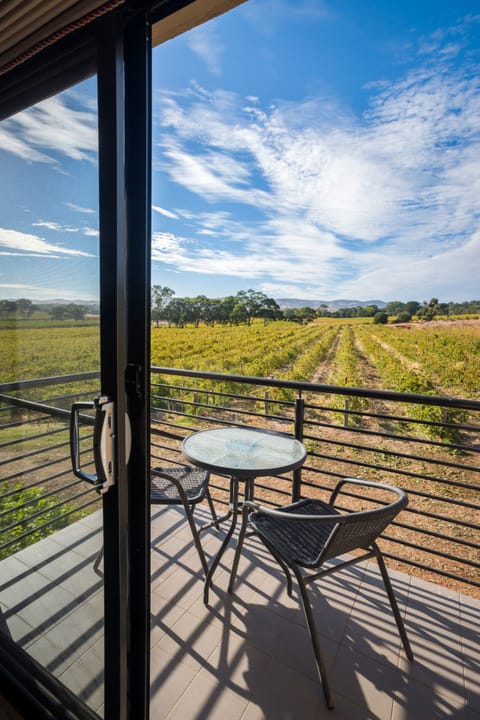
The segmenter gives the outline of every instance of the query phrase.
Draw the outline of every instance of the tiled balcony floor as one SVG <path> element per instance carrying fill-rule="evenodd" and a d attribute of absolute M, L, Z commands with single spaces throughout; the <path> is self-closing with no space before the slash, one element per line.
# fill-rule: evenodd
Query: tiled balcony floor
<path fill-rule="evenodd" d="M 315 672 L 311 648 L 297 601 L 286 596 L 283 578 L 262 547 L 251 538 L 246 542 L 234 595 L 226 593 L 232 550 L 228 550 L 217 572 L 208 609 L 202 603 L 203 585 L 199 560 L 181 511 L 177 507 L 152 511 L 152 553 L 151 720 L 305 720 L 325 718 L 374 719 L 385 720 L 451 718 L 458 720 L 480 720 L 480 601 L 396 572 L 391 574 L 415 656 L 413 665 L 406 660 L 375 563 L 353 567 L 310 588 L 336 703 L 334 712 L 327 711 Z M 101 541 L 97 517 L 93 515 L 0 563 L 0 600 L 3 629 L 102 714 L 102 581 L 92 566 Z M 223 536 L 212 530 L 202 536 L 208 556 L 214 555 Z M 200 508 L 198 518 L 206 517 Z"/>

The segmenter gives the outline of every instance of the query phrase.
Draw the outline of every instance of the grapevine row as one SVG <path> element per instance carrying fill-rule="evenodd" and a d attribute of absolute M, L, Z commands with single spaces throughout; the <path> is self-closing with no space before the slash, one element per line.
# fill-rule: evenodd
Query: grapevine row
<path fill-rule="evenodd" d="M 417 328 L 411 327 L 407 330 L 372 326 L 370 332 L 376 337 L 389 344 L 422 370 L 424 377 L 442 388 L 450 394 L 459 394 L 473 397 L 477 395 L 480 387 L 480 332 L 478 328 L 451 327 L 445 328 Z"/>
<path fill-rule="evenodd" d="M 431 381 L 413 370 L 406 367 L 400 360 L 383 348 L 367 326 L 356 326 L 355 331 L 359 336 L 367 355 L 375 366 L 382 380 L 384 387 L 400 392 L 429 395 L 438 393 Z M 405 405 L 405 410 L 412 418 L 436 423 L 443 422 L 445 418 L 441 408 L 433 406 L 413 404 Z M 425 426 L 425 432 L 431 436 L 437 436 L 453 442 L 457 441 L 457 431 L 453 429 L 443 428 L 432 426 Z M 464 420 L 464 413 L 457 411 L 454 415 L 456 420 Z"/>

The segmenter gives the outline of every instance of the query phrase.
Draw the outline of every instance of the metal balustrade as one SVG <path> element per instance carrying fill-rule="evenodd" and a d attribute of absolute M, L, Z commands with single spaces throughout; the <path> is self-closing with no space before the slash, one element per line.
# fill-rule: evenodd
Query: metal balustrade
<path fill-rule="evenodd" d="M 401 570 L 442 582 L 480 587 L 479 539 L 480 481 L 480 401 L 411 394 L 178 369 L 153 367 L 151 378 L 151 464 L 184 462 L 179 442 L 192 431 L 220 425 L 255 426 L 286 432 L 305 442 L 309 454 L 305 466 L 291 475 L 259 479 L 255 490 L 264 503 L 283 504 L 304 495 L 325 497 L 339 477 L 356 476 L 398 485 L 408 490 L 410 502 L 384 538 L 384 552 Z M 70 468 L 68 429 L 69 407 L 75 399 L 92 398 L 98 390 L 99 374 L 88 373 L 0 385 L 0 557 L 98 507 L 99 497 L 92 488 L 75 479 Z M 92 463 L 90 418 L 84 417 L 81 452 L 86 469 Z M 210 484 L 216 503 L 228 503 L 227 480 L 214 475 Z"/>

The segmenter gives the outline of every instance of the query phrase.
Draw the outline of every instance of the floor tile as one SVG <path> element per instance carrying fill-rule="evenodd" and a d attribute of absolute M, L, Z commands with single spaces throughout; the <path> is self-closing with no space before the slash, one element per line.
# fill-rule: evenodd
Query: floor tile
<path fill-rule="evenodd" d="M 480 600 L 401 573 L 390 573 L 415 656 L 414 664 L 407 662 L 376 563 L 371 560 L 312 583 L 308 590 L 336 706 L 333 711 L 327 711 L 295 582 L 293 597 L 287 595 L 284 574 L 257 538 L 246 538 L 233 594 L 227 592 L 236 539 L 231 541 L 216 572 L 208 606 L 203 604 L 204 574 L 183 513 L 176 508 L 152 508 L 151 597 L 151 720 L 314 720 L 429 720 L 433 719 L 480 720 Z M 0 630 L 8 633 L 102 715 L 103 701 L 103 617 L 102 568 L 96 573 L 92 564 L 102 540 L 97 526 L 101 513 L 96 513 L 0 563 Z M 225 535 L 225 526 L 219 533 L 210 529 L 201 536 L 208 560 L 215 556 Z M 198 508 L 196 522 L 208 520 L 208 508 Z"/>

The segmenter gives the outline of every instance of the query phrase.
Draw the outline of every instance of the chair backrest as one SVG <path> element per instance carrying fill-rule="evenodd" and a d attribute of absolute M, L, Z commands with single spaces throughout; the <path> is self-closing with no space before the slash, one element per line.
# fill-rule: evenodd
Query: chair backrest
<path fill-rule="evenodd" d="M 400 498 L 394 503 L 363 512 L 354 512 L 340 516 L 341 520 L 336 525 L 318 559 L 318 564 L 356 549 L 369 547 L 407 504 L 408 500 L 406 494 L 401 491 Z"/>

